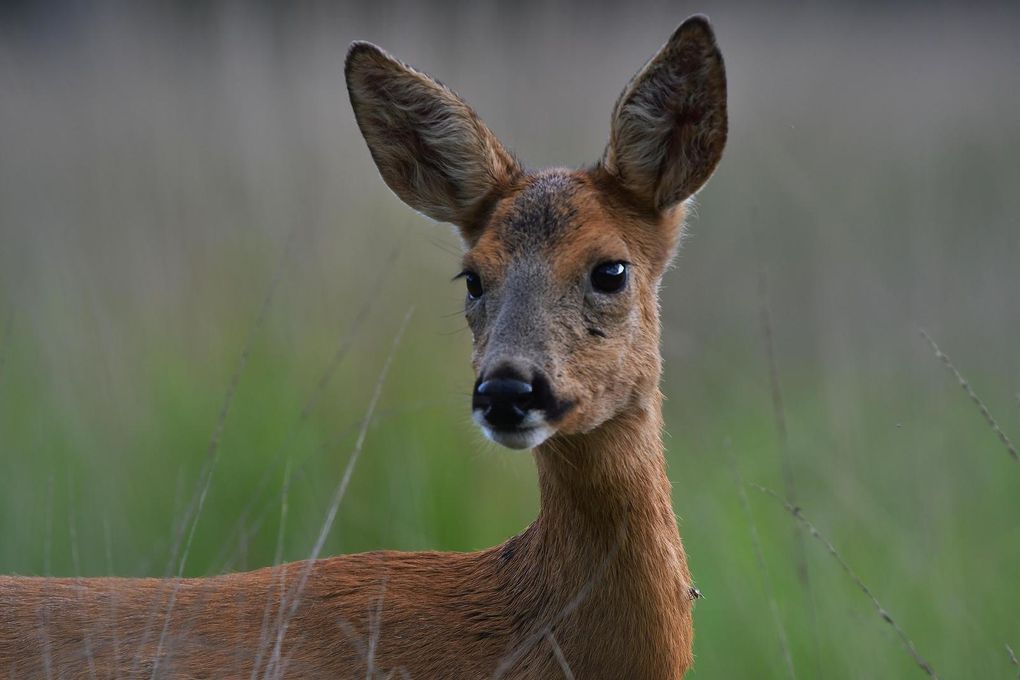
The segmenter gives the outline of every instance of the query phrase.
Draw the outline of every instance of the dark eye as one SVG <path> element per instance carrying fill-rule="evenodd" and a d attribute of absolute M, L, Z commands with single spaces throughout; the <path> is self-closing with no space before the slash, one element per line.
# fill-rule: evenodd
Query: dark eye
<path fill-rule="evenodd" d="M 616 261 L 618 262 L 609 262 L 600 264 L 593 269 L 591 273 L 591 281 L 593 286 L 596 291 L 609 294 L 620 292 L 625 287 L 627 279 L 627 263 Z"/>
<path fill-rule="evenodd" d="M 475 272 L 465 272 L 464 277 L 469 298 L 475 300 L 481 297 L 484 291 L 482 285 L 480 277 Z"/>

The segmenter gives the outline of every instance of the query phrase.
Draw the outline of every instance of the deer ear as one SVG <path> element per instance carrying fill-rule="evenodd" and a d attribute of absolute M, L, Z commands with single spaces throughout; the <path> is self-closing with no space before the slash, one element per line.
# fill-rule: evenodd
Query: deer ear
<path fill-rule="evenodd" d="M 393 58 L 374 45 L 357 41 L 350 46 L 345 65 L 346 82 L 356 119 L 374 160 L 386 184 L 409 206 L 433 219 L 457 225 L 468 242 L 472 241 L 480 218 L 495 199 L 523 173 L 519 165 L 465 102 L 443 85 Z"/>
<path fill-rule="evenodd" d="M 635 75 L 619 97 L 613 111 L 610 140 L 602 160 L 602 166 L 622 184 L 643 206 L 662 212 L 693 195 L 708 179 L 720 161 L 727 136 L 726 81 L 724 64 L 709 22 L 704 16 L 696 15 L 686 20 L 652 59 Z"/>

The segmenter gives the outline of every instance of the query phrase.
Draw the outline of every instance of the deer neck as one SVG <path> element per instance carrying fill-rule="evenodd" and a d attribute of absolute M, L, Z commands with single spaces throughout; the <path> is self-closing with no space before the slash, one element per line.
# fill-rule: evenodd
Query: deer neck
<path fill-rule="evenodd" d="M 661 395 L 656 387 L 650 395 L 589 433 L 556 437 L 536 449 L 541 499 L 539 517 L 524 535 L 530 549 L 561 586 L 572 580 L 575 590 L 589 583 L 597 597 L 612 599 L 616 593 L 622 597 L 663 598 L 671 602 L 647 602 L 652 606 L 676 604 L 673 599 L 689 600 L 690 577 L 671 502 L 671 486 L 666 474 L 662 432 Z"/>
<path fill-rule="evenodd" d="M 527 588 L 531 612 L 545 611 L 536 618 L 555 635 L 571 663 L 579 677 L 599 675 L 620 664 L 633 677 L 680 677 L 691 662 L 691 582 L 670 499 L 670 484 L 666 475 L 662 436 L 661 396 L 656 388 L 650 398 L 588 433 L 552 439 L 536 449 L 542 503 L 537 520 L 523 533 L 500 548 L 509 581 Z"/>
<path fill-rule="evenodd" d="M 682 554 L 666 471 L 662 438 L 661 394 L 655 388 L 649 398 L 641 400 L 591 432 L 554 438 L 536 449 L 535 456 L 538 468 L 541 499 L 540 514 L 532 529 L 533 540 L 542 543 L 547 551 L 563 551 L 563 559 L 591 557 L 591 553 L 617 553 L 622 557 L 657 546 Z"/>

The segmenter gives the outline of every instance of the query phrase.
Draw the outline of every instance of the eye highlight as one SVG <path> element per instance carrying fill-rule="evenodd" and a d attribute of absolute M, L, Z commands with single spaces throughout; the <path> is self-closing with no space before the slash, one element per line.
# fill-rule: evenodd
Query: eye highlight
<path fill-rule="evenodd" d="M 618 293 L 625 288 L 628 276 L 628 263 L 620 261 L 600 263 L 592 271 L 590 277 L 593 288 L 598 292 L 608 294 Z"/>

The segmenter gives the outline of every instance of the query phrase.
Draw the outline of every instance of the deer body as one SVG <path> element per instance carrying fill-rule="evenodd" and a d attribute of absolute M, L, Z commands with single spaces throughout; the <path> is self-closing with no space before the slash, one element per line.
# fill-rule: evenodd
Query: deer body
<path fill-rule="evenodd" d="M 498 547 L 476 553 L 364 553 L 202 579 L 56 579 L 0 577 L 0 677 L 27 678 L 495 678 L 680 679 L 692 663 L 692 601 L 695 595 L 672 508 L 661 437 L 658 283 L 678 241 L 685 201 L 706 181 L 720 158 L 726 134 L 723 64 L 707 21 L 697 16 L 684 23 L 660 52 L 632 80 L 615 107 L 610 142 L 602 161 L 592 169 L 526 173 L 459 98 L 444 87 L 365 43 L 353 46 L 347 61 L 348 86 L 360 127 L 385 181 L 406 202 L 429 216 L 457 225 L 465 242 L 466 313 L 474 338 L 474 417 L 489 438 L 512 448 L 534 448 L 542 505 L 535 523 Z"/>
<path fill-rule="evenodd" d="M 568 452 L 536 451 L 542 482 L 542 508 L 537 521 L 521 534 L 490 550 L 472 553 L 422 553 L 376 552 L 317 560 L 274 660 L 279 621 L 286 616 L 305 563 L 201 579 L 57 579 L 0 577 L 0 652 L 0 667 L 14 678 L 47 677 L 90 678 L 93 667 L 96 677 L 151 678 L 163 625 L 171 631 L 160 652 L 156 677 L 362 678 L 371 667 L 374 677 L 449 678 L 562 678 L 550 641 L 555 639 L 576 678 L 678 678 L 691 661 L 690 582 L 672 511 L 661 456 L 652 442 L 640 441 L 655 429 L 644 421 L 652 412 L 609 427 L 629 446 L 649 446 L 640 453 L 647 458 L 630 470 L 584 470 L 582 460 L 605 441 L 577 441 Z M 615 498 L 612 505 L 592 502 L 592 492 L 601 492 L 619 474 L 631 475 L 639 496 Z M 664 533 L 676 539 L 662 543 Z"/>

